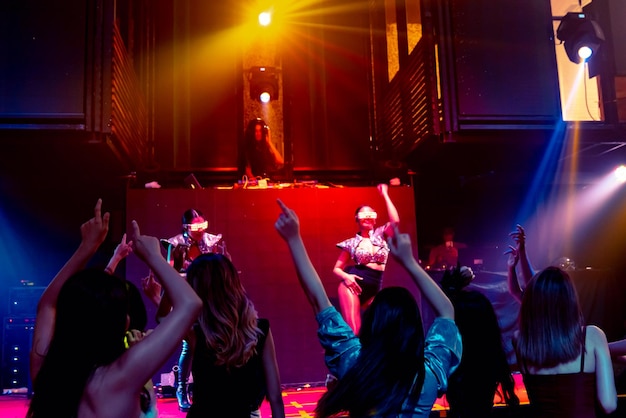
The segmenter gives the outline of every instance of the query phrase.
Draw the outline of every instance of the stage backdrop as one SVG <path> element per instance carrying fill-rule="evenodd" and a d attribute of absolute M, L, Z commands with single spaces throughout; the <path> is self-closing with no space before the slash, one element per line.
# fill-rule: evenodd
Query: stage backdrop
<path fill-rule="evenodd" d="M 127 229 L 132 220 L 137 220 L 142 233 L 166 239 L 181 232 L 181 216 L 186 209 L 195 208 L 202 211 L 209 223 L 209 233 L 222 233 L 229 252 L 247 290 L 261 316 L 269 319 L 274 336 L 282 383 L 289 385 L 324 381 L 327 372 L 323 360 L 323 352 L 316 335 L 317 326 L 312 311 L 299 285 L 287 247 L 273 227 L 280 210 L 276 203 L 277 197 L 295 210 L 300 218 L 302 235 L 313 263 L 320 275 L 332 301 L 336 304 L 338 281 L 331 271 L 340 251 L 334 244 L 354 235 L 357 231 L 354 216 L 355 208 L 364 204 L 372 206 L 379 214 L 379 225 L 387 221 L 386 209 L 383 201 L 375 187 L 352 187 L 348 188 L 294 188 L 255 190 L 179 189 L 130 189 L 127 195 Z M 401 218 L 401 230 L 410 234 L 416 249 L 416 226 L 413 188 L 397 187 L 388 191 L 397 207 Z M 419 293 L 409 277 L 395 260 L 389 260 L 383 286 L 400 285 L 408 288 L 418 297 Z M 127 277 L 137 285 L 149 270 L 135 257 L 131 255 L 126 262 Z M 163 373 L 169 372 L 177 360 L 178 352 L 162 368 Z M 146 302 L 152 327 L 154 323 L 155 307 Z"/>

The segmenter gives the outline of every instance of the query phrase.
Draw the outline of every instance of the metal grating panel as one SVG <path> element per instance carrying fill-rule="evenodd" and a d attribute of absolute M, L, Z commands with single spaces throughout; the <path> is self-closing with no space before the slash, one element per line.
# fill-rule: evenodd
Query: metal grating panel
<path fill-rule="evenodd" d="M 144 99 L 139 88 L 138 80 L 117 25 L 114 25 L 113 38 L 112 75 L 112 90 L 111 131 L 113 135 L 112 139 L 115 147 L 135 164 L 140 165 L 146 162 L 149 154 L 148 128 L 148 116 Z"/>
<path fill-rule="evenodd" d="M 438 116 L 433 117 L 433 107 L 439 114 L 437 99 L 432 96 L 434 78 L 427 59 L 425 43 L 422 38 L 407 61 L 406 65 L 389 84 L 383 103 L 380 139 L 380 148 L 383 153 L 397 159 L 401 159 L 410 153 L 421 140 L 435 133 L 434 121 L 438 120 Z"/>

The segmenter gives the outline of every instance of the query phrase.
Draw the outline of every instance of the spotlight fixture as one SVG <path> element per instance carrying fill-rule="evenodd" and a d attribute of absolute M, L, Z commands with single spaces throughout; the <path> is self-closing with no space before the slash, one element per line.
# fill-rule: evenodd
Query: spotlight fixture
<path fill-rule="evenodd" d="M 568 12 L 561 20 L 556 32 L 557 37 L 564 45 L 565 50 L 570 61 L 576 64 L 589 61 L 595 58 L 599 50 L 605 39 L 604 33 L 598 23 L 591 19 L 586 13 L 580 12 Z"/>
<path fill-rule="evenodd" d="M 626 166 L 624 165 L 620 165 L 620 166 L 616 168 L 614 172 L 615 176 L 619 182 L 620 183 L 625 183 L 626 181 Z"/>
<path fill-rule="evenodd" d="M 261 26 L 269 26 L 272 20 L 272 16 L 270 12 L 266 11 L 261 13 L 258 16 L 258 21 Z"/>
<path fill-rule="evenodd" d="M 263 103 L 267 103 L 278 98 L 279 94 L 278 72 L 276 68 L 272 67 L 251 67 L 249 75 L 250 86 L 249 89 L 250 97 Z"/>

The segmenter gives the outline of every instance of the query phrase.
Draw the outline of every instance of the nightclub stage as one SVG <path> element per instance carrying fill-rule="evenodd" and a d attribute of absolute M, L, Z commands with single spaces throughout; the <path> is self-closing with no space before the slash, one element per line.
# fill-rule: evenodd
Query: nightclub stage
<path fill-rule="evenodd" d="M 241 279 L 260 316 L 269 319 L 275 342 L 282 383 L 289 386 L 324 381 L 327 374 L 323 359 L 323 352 L 316 335 L 317 327 L 312 311 L 298 282 L 287 246 L 273 227 L 280 211 L 275 199 L 280 199 L 298 213 L 304 242 L 332 301 L 336 301 L 338 281 L 331 271 L 340 252 L 335 244 L 357 233 L 354 215 L 356 207 L 366 204 L 378 211 L 380 223 L 387 221 L 386 209 L 376 187 L 360 187 L 330 188 L 308 187 L 288 189 L 130 189 L 127 193 L 126 225 L 128 229 L 132 220 L 137 220 L 142 233 L 166 239 L 181 232 L 181 216 L 186 209 L 195 208 L 203 212 L 208 222 L 208 232 L 222 234 L 234 264 L 240 272 Z M 414 194 L 412 187 L 390 187 L 389 194 L 401 217 L 400 228 L 410 234 L 416 243 L 416 224 Z M 417 290 L 407 273 L 391 258 L 387 265 L 384 286 L 398 285 L 405 286 L 418 296 Z M 137 284 L 148 274 L 147 268 L 135 257 L 128 257 L 126 265 L 126 277 Z M 177 361 L 177 354 L 162 368 L 161 373 L 168 373 Z M 146 301 L 149 319 L 153 320 L 155 307 Z M 160 375 L 153 380 L 159 383 Z"/>

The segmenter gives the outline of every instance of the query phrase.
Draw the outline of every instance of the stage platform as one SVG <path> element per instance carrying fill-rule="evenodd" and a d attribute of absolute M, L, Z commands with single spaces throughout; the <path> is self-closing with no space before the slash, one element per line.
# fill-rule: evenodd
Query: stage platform
<path fill-rule="evenodd" d="M 283 398 L 285 406 L 286 417 L 296 417 L 301 418 L 314 417 L 314 410 L 318 400 L 326 390 L 322 383 L 314 383 L 291 387 L 283 389 Z M 0 418 L 24 418 L 28 407 L 28 400 L 24 394 L 0 395 Z M 157 405 L 160 418 L 184 418 L 186 414 L 178 410 L 176 398 L 158 398 Z M 528 406 L 528 399 L 520 375 L 515 374 L 516 390 L 521 402 L 521 412 Z M 445 396 L 437 400 L 431 413 L 431 418 L 445 417 L 448 407 Z M 492 418 L 507 416 L 508 408 L 504 405 L 500 396 L 496 395 L 494 399 L 494 412 Z M 266 418 L 271 417 L 271 411 L 269 405 L 266 400 L 261 407 L 261 415 Z"/>
<path fill-rule="evenodd" d="M 314 410 L 318 400 L 326 390 L 320 382 L 301 386 L 285 387 L 283 391 L 283 398 L 285 406 L 286 417 L 296 418 L 310 418 L 315 417 Z M 497 393 L 494 399 L 494 406 L 490 418 L 530 418 L 528 398 L 520 374 L 514 372 L 513 376 L 516 384 L 515 390 L 521 402 L 519 409 L 515 412 L 503 403 L 501 396 Z M 28 407 L 28 400 L 24 394 L 0 395 L 0 418 L 24 418 Z M 157 403 L 160 418 L 184 418 L 186 414 L 178 410 L 176 398 L 158 398 Z M 449 409 L 445 397 L 438 399 L 433 408 L 429 418 L 445 418 Z M 612 414 L 604 417 L 626 417 L 626 394 L 618 394 L 618 409 Z M 261 414 L 263 418 L 271 418 L 271 411 L 268 403 L 264 402 L 261 408 Z"/>

